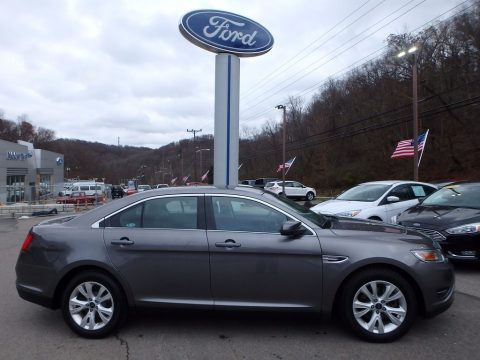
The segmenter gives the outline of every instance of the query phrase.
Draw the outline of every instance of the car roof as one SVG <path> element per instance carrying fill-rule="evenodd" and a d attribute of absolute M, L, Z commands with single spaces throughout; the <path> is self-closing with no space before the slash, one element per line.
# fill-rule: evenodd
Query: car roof
<path fill-rule="evenodd" d="M 94 222 L 132 203 L 153 197 L 163 195 L 173 195 L 180 194 L 185 195 L 192 194 L 218 194 L 245 195 L 255 197 L 261 200 L 264 193 L 272 194 L 271 192 L 246 185 L 239 185 L 233 189 L 227 189 L 223 187 L 207 186 L 186 186 L 159 188 L 155 188 L 145 192 L 138 192 L 105 204 L 99 207 L 93 209 L 77 217 L 68 223 L 72 225 L 78 222 L 83 223 Z"/>
<path fill-rule="evenodd" d="M 358 184 L 359 185 L 374 184 L 385 185 L 389 185 L 410 184 L 412 183 L 417 184 L 426 185 L 435 187 L 435 185 L 433 184 L 422 182 L 415 181 L 411 180 L 381 180 L 377 181 L 366 182 Z"/>

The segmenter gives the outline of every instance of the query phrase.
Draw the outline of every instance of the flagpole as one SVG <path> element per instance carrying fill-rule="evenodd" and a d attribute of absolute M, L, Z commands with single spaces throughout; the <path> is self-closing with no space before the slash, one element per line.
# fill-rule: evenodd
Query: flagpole
<path fill-rule="evenodd" d="M 418 163 L 418 167 L 420 167 L 420 164 L 423 156 L 423 152 L 424 152 L 427 140 L 428 138 L 429 130 L 428 128 L 425 134 L 425 138 L 423 142 L 423 146 Z"/>
<path fill-rule="evenodd" d="M 286 176 L 288 173 L 288 172 L 292 166 L 296 158 L 295 156 L 293 160 L 292 161 L 292 162 L 288 168 L 285 174 Z"/>

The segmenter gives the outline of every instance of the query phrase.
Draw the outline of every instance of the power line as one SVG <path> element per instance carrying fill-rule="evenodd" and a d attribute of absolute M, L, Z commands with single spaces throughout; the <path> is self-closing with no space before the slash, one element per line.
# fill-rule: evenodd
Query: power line
<path fill-rule="evenodd" d="M 462 6 L 470 0 L 466 0 L 460 3 L 439 15 L 414 29 L 411 33 L 415 32 L 421 29 L 440 18 L 446 14 L 457 8 Z M 388 45 L 387 45 L 360 59 L 356 61 L 340 71 L 334 74 L 334 75 L 342 73 L 352 67 L 357 63 L 371 56 L 376 53 L 388 48 Z M 295 97 L 307 95 L 306 94 L 313 91 L 321 85 L 326 83 L 328 79 L 317 83 L 307 88 L 295 96 Z M 251 119 L 257 118 L 262 116 L 268 113 L 273 110 L 269 109 L 248 117 L 245 117 L 247 121 Z M 450 19 L 459 15 L 475 5 L 474 3 L 469 6 L 454 14 L 446 19 L 441 22 L 449 21 Z M 342 53 L 348 50 L 357 44 L 366 39 L 364 38 L 349 48 L 344 50 Z M 255 107 L 265 101 L 273 95 L 261 101 L 255 105 Z M 341 53 L 329 60 L 330 61 L 339 56 Z M 420 3 L 415 6 L 421 5 Z M 381 56 L 383 55 L 379 55 L 378 58 Z M 391 21 L 395 21 L 395 19 Z M 385 26 L 389 24 L 383 25 Z"/>
<path fill-rule="evenodd" d="M 372 32 L 353 44 L 336 54 L 334 53 L 336 52 L 344 47 L 349 43 L 359 37 L 367 33 L 371 29 L 384 21 L 405 7 L 408 3 L 395 10 L 383 18 L 339 46 L 319 59 L 324 59 L 333 54 L 335 54 L 326 61 L 317 66 L 318 59 L 311 64 L 278 83 L 277 86 L 282 84 L 294 78 L 297 78 L 272 93 L 249 108 L 254 108 L 261 104 L 280 92 L 291 86 L 325 65 L 329 63 L 357 45 L 372 36 L 379 31 L 400 18 L 422 4 L 427 0 L 423 0 L 410 8 Z M 306 71 L 308 71 L 301 76 L 297 76 Z"/>
<path fill-rule="evenodd" d="M 264 80 L 269 78 L 297 58 L 304 52 L 313 45 L 324 37 L 347 19 L 356 12 L 366 5 L 371 0 L 368 0 L 350 13 L 326 32 L 302 49 L 295 55 L 264 77 L 257 82 L 257 84 L 250 88 L 243 94 L 240 95 L 243 97 L 248 97 L 248 93 L 255 92 L 255 89 L 261 86 L 265 82 Z M 324 44 L 338 35 L 342 31 L 347 27 L 344 27 L 338 32 L 334 35 L 329 38 L 321 44 Z M 368 14 L 385 1 L 383 0 L 382 2 L 357 19 L 357 21 L 362 17 Z M 315 50 L 313 50 L 299 60 L 295 62 L 295 64 L 302 60 L 307 56 Z M 350 26 L 352 23 L 346 26 Z"/>
<path fill-rule="evenodd" d="M 402 124 L 399 120 L 409 119 L 403 122 L 404 123 L 411 121 L 411 114 L 405 114 L 381 124 L 375 124 L 363 127 L 363 128 L 346 132 L 329 135 L 321 139 L 306 142 L 292 146 L 292 143 L 297 143 L 299 140 L 287 142 L 287 151 L 293 151 L 303 150 L 310 147 L 317 146 L 341 138 L 347 138 L 373 131 Z M 466 98 L 459 101 L 429 109 L 422 111 L 418 116 L 422 118 L 434 115 L 451 110 L 457 109 L 480 103 L 480 95 L 469 98 Z M 241 157 L 242 161 L 245 161 L 257 158 L 266 154 L 278 152 L 278 147 L 262 150 L 261 154 L 248 157 Z M 321 135 L 333 132 L 338 132 L 338 128 L 334 129 L 326 130 Z"/>

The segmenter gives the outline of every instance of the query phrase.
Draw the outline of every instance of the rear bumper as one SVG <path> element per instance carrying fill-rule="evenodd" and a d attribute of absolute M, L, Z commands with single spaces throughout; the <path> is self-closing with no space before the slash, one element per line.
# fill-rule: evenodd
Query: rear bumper
<path fill-rule="evenodd" d="M 16 283 L 17 292 L 22 299 L 48 308 L 55 309 L 56 307 L 52 298 L 45 296 L 40 290 L 26 286 Z"/>

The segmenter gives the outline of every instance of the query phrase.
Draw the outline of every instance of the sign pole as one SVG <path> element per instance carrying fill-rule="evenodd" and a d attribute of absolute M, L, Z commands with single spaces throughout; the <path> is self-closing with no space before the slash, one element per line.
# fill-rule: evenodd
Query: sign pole
<path fill-rule="evenodd" d="M 215 74 L 215 120 L 214 127 L 215 131 L 214 144 L 214 162 L 215 166 L 214 179 L 214 185 L 220 187 L 235 188 L 238 184 L 239 124 L 239 93 L 240 71 L 240 60 L 236 55 L 223 53 L 216 55 Z"/>

